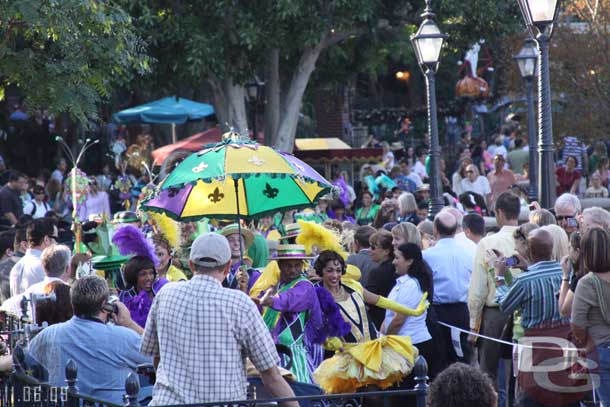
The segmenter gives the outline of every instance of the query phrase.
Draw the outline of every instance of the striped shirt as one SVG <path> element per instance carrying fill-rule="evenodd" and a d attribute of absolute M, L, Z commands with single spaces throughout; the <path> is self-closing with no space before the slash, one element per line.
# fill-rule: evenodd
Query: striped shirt
<path fill-rule="evenodd" d="M 562 271 L 560 264 L 555 261 L 541 261 L 529 267 L 527 271 L 516 277 L 511 287 L 503 285 L 496 288 L 496 300 L 500 305 L 500 309 L 504 314 L 509 314 L 519 309 L 522 311 L 522 326 L 526 329 L 540 327 L 550 327 L 569 323 L 569 319 L 560 317 L 558 302 L 555 295 L 560 290 Z"/>

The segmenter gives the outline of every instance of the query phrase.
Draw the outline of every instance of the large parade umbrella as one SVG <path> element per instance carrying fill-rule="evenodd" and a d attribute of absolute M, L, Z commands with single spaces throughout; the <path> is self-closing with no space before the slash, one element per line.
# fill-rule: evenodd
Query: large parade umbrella
<path fill-rule="evenodd" d="M 290 154 L 277 151 L 272 148 L 254 142 L 232 139 L 208 146 L 201 151 L 192 154 L 179 164 L 158 186 L 154 195 L 143 203 L 143 210 L 163 213 L 178 221 L 192 221 L 204 218 L 231 219 L 244 219 L 249 220 L 278 212 L 315 206 L 320 197 L 331 191 L 333 185 L 305 163 Z"/>
<path fill-rule="evenodd" d="M 143 202 L 142 210 L 164 213 L 175 220 L 184 221 L 198 220 L 202 218 L 231 219 L 244 219 L 248 220 L 289 210 L 315 206 L 320 197 L 332 191 L 332 184 L 305 163 L 290 154 L 276 151 L 272 148 L 249 141 L 240 141 L 236 134 L 226 136 L 223 142 L 209 146 L 185 159 L 159 184 L 153 196 Z"/>
<path fill-rule="evenodd" d="M 202 120 L 204 118 L 215 114 L 213 106 L 208 104 L 193 101 L 188 99 L 177 97 L 167 97 L 162 99 L 141 105 L 129 108 L 114 114 L 113 119 L 116 123 L 125 124 L 150 123 L 153 124 L 172 124 L 172 143 L 176 142 L 175 124 L 183 124 L 188 121 Z"/>

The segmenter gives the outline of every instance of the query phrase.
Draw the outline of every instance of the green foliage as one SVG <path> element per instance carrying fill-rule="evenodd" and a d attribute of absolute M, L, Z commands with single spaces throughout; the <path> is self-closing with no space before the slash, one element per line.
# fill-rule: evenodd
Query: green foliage
<path fill-rule="evenodd" d="M 146 73 L 150 67 L 150 60 L 145 54 L 145 44 L 133 33 L 130 17 L 111 0 L 4 0 L 0 6 L 0 84 L 2 88 L 10 84 L 16 84 L 24 95 L 28 109 L 45 107 L 56 113 L 67 112 L 75 119 L 85 123 L 97 118 L 97 104 L 110 94 L 115 86 L 126 83 L 133 78 L 134 73 Z"/>
<path fill-rule="evenodd" d="M 420 16 L 424 6 L 424 1 L 408 1 L 397 5 L 382 7 L 377 17 L 389 21 L 389 26 L 374 29 L 364 35 L 340 45 L 340 50 L 332 50 L 323 56 L 315 76 L 318 85 L 326 86 L 345 82 L 345 77 L 352 78 L 359 74 L 364 74 L 371 80 L 376 80 L 380 77 L 388 74 L 387 70 L 390 65 L 400 64 L 408 66 L 410 72 L 419 74 L 416 61 L 409 38 L 417 29 L 422 20 Z M 436 14 L 439 26 L 443 32 L 449 35 L 442 57 L 439 75 L 451 77 L 456 77 L 450 73 L 458 70 L 456 63 L 463 58 L 465 53 L 473 43 L 483 37 L 492 49 L 499 47 L 500 43 L 506 35 L 522 29 L 518 7 L 516 1 L 499 3 L 493 0 L 469 0 L 463 1 L 444 0 L 432 2 L 433 9 Z M 455 80 L 448 89 L 454 86 Z"/>
<path fill-rule="evenodd" d="M 285 76 L 290 75 L 304 47 L 317 45 L 328 33 L 360 29 L 373 20 L 378 5 L 378 1 L 364 0 L 339 0 L 335 1 L 319 0 L 264 0 L 250 1 L 228 0 L 197 0 L 186 2 L 172 2 L 160 0 L 121 0 L 124 7 L 134 17 L 134 24 L 139 33 L 150 46 L 150 54 L 157 62 L 154 68 L 152 82 L 149 77 L 142 82 L 142 88 L 165 93 L 176 93 L 185 88 L 190 89 L 197 88 L 210 79 L 232 78 L 238 83 L 245 83 L 265 68 L 265 53 L 272 48 L 280 48 L 282 66 L 289 66 Z"/>

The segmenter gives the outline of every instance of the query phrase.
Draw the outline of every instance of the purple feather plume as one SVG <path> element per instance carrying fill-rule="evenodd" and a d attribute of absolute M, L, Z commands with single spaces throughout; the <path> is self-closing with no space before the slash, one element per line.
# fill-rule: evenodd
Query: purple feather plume
<path fill-rule="evenodd" d="M 160 263 L 155 253 L 155 250 L 153 245 L 145 236 L 141 230 L 131 225 L 125 225 L 118 229 L 113 236 L 112 241 L 118 248 L 121 255 L 133 255 L 146 257 L 150 259 L 157 268 Z"/>
<path fill-rule="evenodd" d="M 334 336 L 341 337 L 347 335 L 351 330 L 351 325 L 345 321 L 340 312 L 339 308 L 331 294 L 322 286 L 316 286 L 316 292 L 327 327 L 329 336 Z"/>

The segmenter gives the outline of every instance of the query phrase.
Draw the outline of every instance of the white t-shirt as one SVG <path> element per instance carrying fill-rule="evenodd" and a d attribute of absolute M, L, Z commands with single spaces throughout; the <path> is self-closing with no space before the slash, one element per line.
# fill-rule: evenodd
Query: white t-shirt
<path fill-rule="evenodd" d="M 385 167 L 388 171 L 392 169 L 392 168 L 395 164 L 395 157 L 393 153 L 394 152 L 388 151 L 383 158 L 383 161 L 386 162 Z"/>
<path fill-rule="evenodd" d="M 35 219 L 43 218 L 47 212 L 51 209 L 50 205 L 44 201 L 40 204 L 34 200 L 30 200 L 24 204 L 23 213 L 26 215 L 31 215 Z"/>
<path fill-rule="evenodd" d="M 412 172 L 416 174 L 422 178 L 428 178 L 428 176 L 426 170 L 425 165 L 421 163 L 421 161 L 417 160 L 412 169 Z"/>
<path fill-rule="evenodd" d="M 489 182 L 487 178 L 482 176 L 478 176 L 474 183 L 467 178 L 462 179 L 461 184 L 462 193 L 469 192 L 473 192 L 485 197 L 486 195 L 491 193 L 491 190 Z"/>

